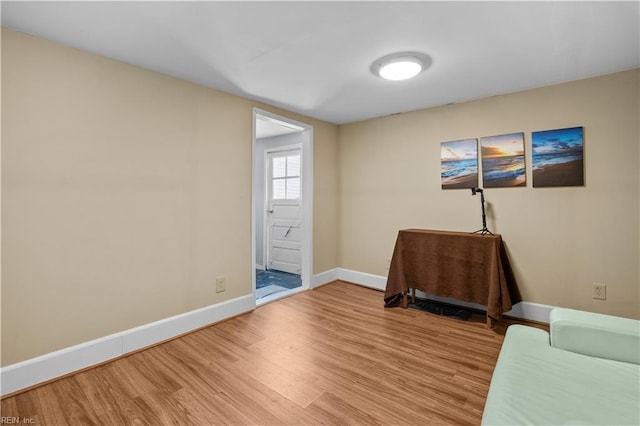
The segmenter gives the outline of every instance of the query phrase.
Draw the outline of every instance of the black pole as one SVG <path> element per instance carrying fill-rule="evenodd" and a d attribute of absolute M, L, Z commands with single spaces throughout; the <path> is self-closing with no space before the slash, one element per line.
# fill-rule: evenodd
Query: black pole
<path fill-rule="evenodd" d="M 485 209 L 485 201 L 484 194 L 485 193 L 481 192 L 481 197 L 482 217 L 482 223 L 483 227 L 482 229 L 483 231 L 487 230 Z"/>
<path fill-rule="evenodd" d="M 476 193 L 480 193 L 481 195 L 480 200 L 481 198 L 482 220 L 482 229 L 479 230 L 472 233 L 480 233 L 481 235 L 492 234 L 487 227 L 486 221 L 485 206 L 485 200 L 484 196 L 483 189 L 473 187 L 475 188 L 471 188 L 472 194 L 472 195 L 476 195 Z"/>

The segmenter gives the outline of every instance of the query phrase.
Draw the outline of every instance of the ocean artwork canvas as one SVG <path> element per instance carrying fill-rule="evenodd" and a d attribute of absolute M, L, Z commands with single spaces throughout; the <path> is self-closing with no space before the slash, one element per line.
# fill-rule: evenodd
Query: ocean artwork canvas
<path fill-rule="evenodd" d="M 583 138 L 584 134 L 583 127 L 569 128 L 532 132 L 532 174 L 534 187 L 580 186 L 584 186 L 584 143 Z"/>
<path fill-rule="evenodd" d="M 477 139 L 466 139 L 464 140 L 450 141 L 441 143 L 441 185 L 442 189 L 466 189 L 478 186 L 478 162 Z"/>
<path fill-rule="evenodd" d="M 483 187 L 517 187 L 526 186 L 526 176 L 524 142 L 524 133 L 512 133 L 481 138 L 480 142 L 481 148 L 482 165 Z"/>

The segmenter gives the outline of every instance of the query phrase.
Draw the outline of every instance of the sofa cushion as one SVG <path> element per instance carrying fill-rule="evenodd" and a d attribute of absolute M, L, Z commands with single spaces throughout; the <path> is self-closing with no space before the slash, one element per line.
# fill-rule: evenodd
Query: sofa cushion
<path fill-rule="evenodd" d="M 491 381 L 482 420 L 482 425 L 562 425 L 567 424 L 618 425 L 640 425 L 640 365 L 592 357 L 551 347 L 548 333 L 541 329 L 513 324 L 508 328 Z"/>
<path fill-rule="evenodd" d="M 556 308 L 551 311 L 550 320 L 551 345 L 558 348 L 586 355 L 626 362 L 640 364 L 640 321 L 631 319 L 562 308 Z"/>

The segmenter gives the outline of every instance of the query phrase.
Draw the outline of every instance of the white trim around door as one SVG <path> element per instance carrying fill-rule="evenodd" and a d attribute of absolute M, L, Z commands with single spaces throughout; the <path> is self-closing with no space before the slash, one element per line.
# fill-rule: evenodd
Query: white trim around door
<path fill-rule="evenodd" d="M 256 160 L 263 161 L 263 156 L 261 152 L 257 152 L 256 141 L 256 124 L 258 119 L 269 121 L 273 123 L 301 131 L 303 136 L 301 141 L 302 149 L 302 219 L 301 242 L 302 246 L 301 259 L 301 273 L 302 289 L 307 289 L 311 287 L 313 273 L 312 269 L 313 249 L 313 126 L 256 108 L 253 108 L 252 166 L 252 176 L 251 251 L 251 261 L 252 293 L 255 298 L 256 290 L 256 278 L 255 269 L 257 264 L 256 260 L 256 224 L 258 219 L 257 215 L 264 213 L 256 211 L 256 204 L 263 193 L 262 188 L 256 188 Z"/>

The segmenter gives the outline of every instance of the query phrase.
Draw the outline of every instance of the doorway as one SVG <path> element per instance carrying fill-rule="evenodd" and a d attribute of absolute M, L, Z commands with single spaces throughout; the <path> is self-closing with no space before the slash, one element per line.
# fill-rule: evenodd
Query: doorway
<path fill-rule="evenodd" d="M 311 282 L 312 236 L 312 126 L 260 110 L 254 109 L 252 224 L 252 287 L 258 305 L 282 298 L 308 288 Z"/>

